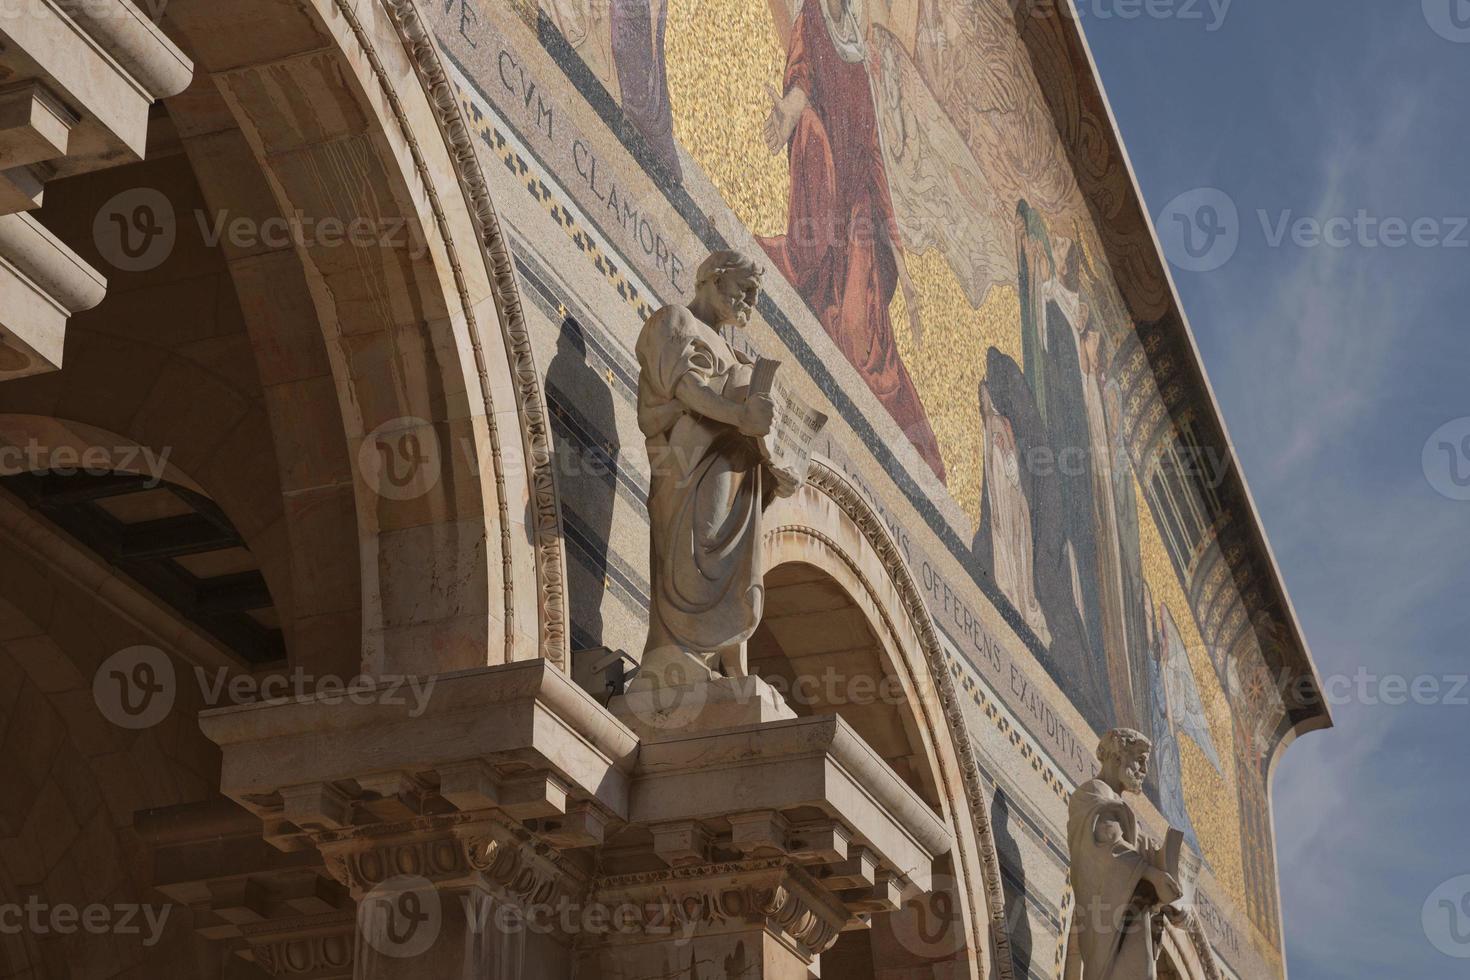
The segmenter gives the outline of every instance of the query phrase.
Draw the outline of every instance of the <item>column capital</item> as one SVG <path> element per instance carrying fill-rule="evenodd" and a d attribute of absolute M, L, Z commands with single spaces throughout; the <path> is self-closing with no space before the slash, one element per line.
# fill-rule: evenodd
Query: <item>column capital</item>
<path fill-rule="evenodd" d="M 706 937 L 759 926 L 809 963 L 832 945 L 844 929 L 861 927 L 844 903 L 804 870 L 786 859 L 770 858 L 694 865 L 609 877 L 599 881 L 593 900 L 608 909 L 637 911 L 638 915 L 629 917 L 634 928 L 624 933 L 614 933 L 609 943 L 614 946 L 667 940 L 669 933 Z"/>

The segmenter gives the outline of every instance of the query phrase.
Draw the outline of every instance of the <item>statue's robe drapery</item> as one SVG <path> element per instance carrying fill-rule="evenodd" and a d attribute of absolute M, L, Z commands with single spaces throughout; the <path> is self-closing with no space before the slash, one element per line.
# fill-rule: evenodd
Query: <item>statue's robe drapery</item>
<path fill-rule="evenodd" d="M 789 144 L 791 183 L 787 235 L 758 239 L 778 270 L 793 284 L 845 356 L 859 372 L 940 480 L 945 479 L 945 467 L 925 410 L 897 348 L 889 308 L 897 286 L 898 268 L 893 249 L 900 238 L 884 166 L 871 81 L 863 59 L 847 60 L 831 36 L 821 8 L 827 0 L 804 2 L 792 31 L 783 91 L 802 88 L 808 99 Z"/>
<path fill-rule="evenodd" d="M 763 606 L 760 517 L 764 501 L 763 466 L 755 441 L 729 425 L 702 417 L 679 400 L 676 389 L 684 378 L 691 375 L 732 400 L 743 401 L 750 374 L 748 363 L 721 336 L 680 307 L 665 307 L 647 321 L 635 347 L 639 364 L 638 421 L 647 443 L 652 472 L 649 501 L 652 585 L 647 652 L 670 647 L 697 655 L 714 653 L 746 641 L 758 626 Z"/>
<path fill-rule="evenodd" d="M 1068 843 L 1075 904 L 1063 980 L 1156 980 L 1157 973 L 1153 924 L 1152 888 L 1144 883 L 1145 869 L 1157 859 L 1140 839 L 1135 815 L 1123 798 L 1104 782 L 1094 779 L 1078 787 L 1068 805 Z"/>

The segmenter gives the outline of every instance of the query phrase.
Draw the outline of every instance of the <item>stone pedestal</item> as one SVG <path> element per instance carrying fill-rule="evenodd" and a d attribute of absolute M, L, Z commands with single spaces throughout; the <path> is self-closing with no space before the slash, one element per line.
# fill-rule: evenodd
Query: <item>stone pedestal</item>
<path fill-rule="evenodd" d="M 626 694 L 612 698 L 609 707 L 615 716 L 643 739 L 686 731 L 704 731 L 747 727 L 796 718 L 796 714 L 777 691 L 759 677 L 719 678 L 687 685 L 665 686 L 639 674 L 630 684 Z"/>

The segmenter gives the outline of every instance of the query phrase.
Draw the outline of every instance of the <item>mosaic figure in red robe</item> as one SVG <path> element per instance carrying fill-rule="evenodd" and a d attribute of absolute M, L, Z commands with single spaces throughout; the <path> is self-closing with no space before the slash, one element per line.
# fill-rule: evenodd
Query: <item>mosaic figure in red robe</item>
<path fill-rule="evenodd" d="M 913 382 L 899 356 L 889 309 L 896 290 L 902 286 L 919 342 L 918 294 L 907 274 L 884 166 L 861 19 L 848 0 L 805 0 L 791 32 L 783 95 L 777 97 L 764 134 L 773 153 L 788 145 L 791 185 L 787 234 L 758 239 L 776 267 L 795 286 L 832 339 L 858 371 L 942 482 L 946 475 L 938 444 Z"/>

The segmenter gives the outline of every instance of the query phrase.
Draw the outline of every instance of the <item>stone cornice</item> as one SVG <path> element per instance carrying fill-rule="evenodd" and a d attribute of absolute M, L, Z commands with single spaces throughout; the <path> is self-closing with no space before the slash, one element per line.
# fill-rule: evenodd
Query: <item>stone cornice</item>
<path fill-rule="evenodd" d="M 729 814 L 728 799 L 698 789 L 705 782 L 741 783 L 741 810 L 761 810 L 811 806 L 848 822 L 878 847 L 894 829 L 910 841 L 909 853 L 917 846 L 930 860 L 949 851 L 954 843 L 943 822 L 837 714 L 775 722 L 743 730 L 668 736 L 643 743 L 629 815 L 630 822 L 643 823 L 710 818 Z M 897 870 L 928 891 L 929 868 L 895 854 Z"/>
<path fill-rule="evenodd" d="M 129 0 L 114 0 L 110 3 L 99 4 L 98 0 L 54 0 L 56 6 L 67 15 L 140 84 L 152 99 L 168 98 L 184 90 L 192 80 L 194 65 L 172 41 Z"/>
<path fill-rule="evenodd" d="M 574 797 L 592 799 L 616 817 L 626 815 L 629 774 L 636 754 L 636 737 L 549 661 L 541 659 L 420 679 L 420 701 L 406 696 L 402 680 L 384 681 L 352 698 L 330 693 L 210 710 L 200 716 L 201 729 L 223 749 L 221 789 L 240 801 L 258 800 L 282 792 L 287 772 L 291 784 L 332 786 L 347 779 L 361 782 L 379 774 L 438 772 L 483 760 L 503 760 L 546 773 Z M 486 800 L 493 799 L 495 778 L 487 775 Z"/>
<path fill-rule="evenodd" d="M 591 898 L 607 907 L 636 910 L 633 936 L 611 936 L 613 942 L 638 939 L 643 931 L 667 934 L 671 928 L 706 930 L 727 925 L 760 924 L 792 945 L 808 961 L 831 947 L 851 920 L 850 910 L 803 871 L 780 858 L 697 865 L 652 872 L 613 876 L 598 880 Z"/>
<path fill-rule="evenodd" d="M 82 259 L 29 214 L 0 215 L 0 260 L 29 279 L 36 289 L 47 297 L 69 316 L 97 306 L 105 296 L 107 281 L 105 277 Z"/>

